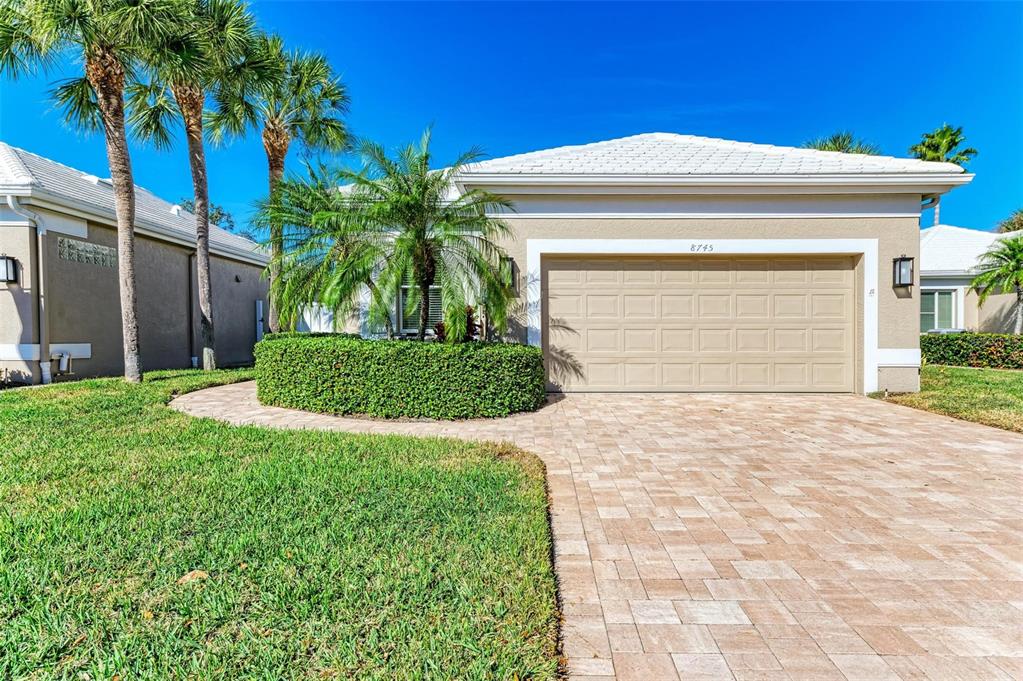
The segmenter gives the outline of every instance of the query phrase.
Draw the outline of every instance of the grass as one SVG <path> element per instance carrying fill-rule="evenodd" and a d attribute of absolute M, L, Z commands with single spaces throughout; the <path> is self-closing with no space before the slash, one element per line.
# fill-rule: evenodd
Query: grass
<path fill-rule="evenodd" d="M 921 373 L 921 391 L 917 393 L 898 394 L 888 395 L 887 401 L 1017 432 L 1023 432 L 1023 371 L 971 368 L 934 365 L 925 365 Z"/>
<path fill-rule="evenodd" d="M 350 678 L 551 678 L 557 675 L 556 642 L 557 612 L 542 464 L 518 450 L 442 440 L 290 431 L 231 426 L 174 412 L 164 405 L 173 394 L 252 377 L 249 372 L 155 372 L 139 387 L 111 378 L 0 394 L 0 678 L 198 678 L 207 679 Z"/>

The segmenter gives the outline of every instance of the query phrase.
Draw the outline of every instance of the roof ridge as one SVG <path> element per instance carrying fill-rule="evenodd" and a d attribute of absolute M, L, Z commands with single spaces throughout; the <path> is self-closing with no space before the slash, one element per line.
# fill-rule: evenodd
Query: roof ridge
<path fill-rule="evenodd" d="M 18 155 L 19 149 L 5 142 L 0 141 L 0 164 L 8 170 L 15 182 L 24 184 L 33 185 L 37 184 L 35 178 Z"/>
<path fill-rule="evenodd" d="M 920 162 L 926 162 L 921 159 L 909 158 L 885 154 L 862 154 L 829 150 L 823 150 L 807 147 L 745 141 L 679 133 L 649 133 L 653 135 L 681 138 L 712 144 L 716 146 L 731 147 L 756 148 L 765 152 L 770 151 L 778 153 L 790 153 L 795 152 L 804 154 L 808 156 L 822 156 L 847 158 L 851 156 L 862 156 L 877 159 L 900 161 L 913 163 Z"/>
<path fill-rule="evenodd" d="M 469 174 L 522 164 L 530 169 L 525 171 L 511 169 L 507 172 L 543 172 L 542 165 L 592 164 L 613 167 L 605 157 L 620 153 L 633 173 L 638 174 L 636 161 L 648 156 L 656 162 L 676 156 L 686 161 L 708 156 L 727 166 L 733 166 L 745 156 L 751 158 L 752 167 L 766 164 L 784 167 L 791 165 L 815 166 L 810 172 L 846 172 L 863 173 L 872 168 L 876 172 L 906 173 L 913 172 L 964 174 L 964 169 L 956 165 L 888 155 L 856 154 L 791 146 L 742 141 L 672 132 L 655 131 L 583 143 L 529 151 L 477 161 L 467 169 Z"/>

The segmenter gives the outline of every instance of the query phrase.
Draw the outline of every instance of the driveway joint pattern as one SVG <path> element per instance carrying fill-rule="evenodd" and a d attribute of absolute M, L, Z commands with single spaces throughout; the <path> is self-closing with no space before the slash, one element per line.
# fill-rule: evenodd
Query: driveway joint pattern
<path fill-rule="evenodd" d="M 563 611 L 562 648 L 571 677 L 587 679 L 1002 679 L 1023 678 L 1023 436 L 853 395 L 575 394 L 555 398 L 539 412 L 490 421 L 438 422 L 390 422 L 322 415 L 259 405 L 252 382 L 200 390 L 176 398 L 170 406 L 190 414 L 244 425 L 506 441 L 538 454 L 547 466 L 557 576 Z"/>

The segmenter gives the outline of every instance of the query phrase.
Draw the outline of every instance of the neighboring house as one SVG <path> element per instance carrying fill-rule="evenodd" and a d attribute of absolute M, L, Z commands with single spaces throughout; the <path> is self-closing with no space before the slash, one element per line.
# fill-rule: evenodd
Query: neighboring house
<path fill-rule="evenodd" d="M 947 225 L 937 225 L 921 231 L 921 297 L 920 332 L 955 329 L 986 332 L 1009 333 L 1013 330 L 1013 308 L 1016 298 L 1015 294 L 992 294 L 981 307 L 976 293 L 969 285 L 978 272 L 977 267 L 981 257 L 999 240 L 1011 237 L 1020 236 L 1023 232 L 1000 233 L 988 232 Z"/>
<path fill-rule="evenodd" d="M 827 392 L 916 391 L 919 386 L 919 287 L 893 285 L 893 259 L 904 256 L 918 260 L 920 207 L 973 177 L 952 164 L 771 146 L 665 133 L 655 133 L 534 152 L 480 162 L 459 178 L 456 189 L 483 188 L 502 194 L 514 203 L 515 211 L 504 216 L 513 231 L 505 246 L 517 272 L 518 312 L 512 321 L 511 339 L 544 347 L 552 388 L 570 391 L 710 391 Z"/>
<path fill-rule="evenodd" d="M 0 284 L 0 381 L 39 383 L 60 375 L 62 365 L 78 377 L 120 374 L 124 370 L 117 267 L 116 230 L 111 182 L 0 142 L 0 254 L 16 259 L 17 281 Z M 195 225 L 193 215 L 137 186 L 136 191 L 136 268 L 141 352 L 143 369 L 190 367 L 199 354 L 198 303 L 195 282 Z M 262 332 L 261 310 L 266 305 L 267 283 L 261 274 L 268 260 L 254 242 L 211 225 L 211 268 L 218 363 L 225 366 L 250 363 L 253 344 Z M 41 352 L 40 338 L 46 339 L 47 348 Z"/>

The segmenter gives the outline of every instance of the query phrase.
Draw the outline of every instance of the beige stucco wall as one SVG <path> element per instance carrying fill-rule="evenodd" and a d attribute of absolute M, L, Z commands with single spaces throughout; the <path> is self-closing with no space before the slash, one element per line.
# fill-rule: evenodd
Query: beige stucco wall
<path fill-rule="evenodd" d="M 19 272 L 17 284 L 0 283 L 0 345 L 36 344 L 38 329 L 35 298 L 37 284 L 35 266 L 36 238 L 34 229 L 26 226 L 0 226 L 0 254 L 13 257 L 17 260 Z M 10 360 L 0 360 L 0 382 L 9 381 L 20 383 L 35 382 L 38 378 L 38 363 Z"/>
<path fill-rule="evenodd" d="M 218 366 L 225 367 L 249 364 L 253 361 L 252 348 L 255 342 L 256 315 L 255 300 L 264 300 L 264 318 L 268 317 L 267 297 L 268 281 L 263 277 L 261 268 L 234 261 L 213 257 L 211 261 L 215 334 Z M 196 322 L 193 328 L 193 343 L 198 355 L 200 346 L 198 291 L 193 289 L 193 312 Z M 192 258 L 192 276 L 195 277 L 195 262 Z"/>
<path fill-rule="evenodd" d="M 989 296 L 982 306 L 978 304 L 978 297 L 971 289 L 965 298 L 966 315 L 968 319 L 973 315 L 973 324 L 967 328 L 990 333 L 1010 333 L 1014 332 L 1016 294 L 1001 294 Z"/>
<path fill-rule="evenodd" d="M 963 313 L 964 319 L 962 323 L 962 327 L 971 331 L 976 331 L 980 330 L 980 311 L 978 305 L 977 293 L 966 287 L 964 296 Z M 967 286 L 969 282 L 965 282 Z"/>
<path fill-rule="evenodd" d="M 891 260 L 904 254 L 919 259 L 919 225 L 916 217 L 881 218 L 538 218 L 507 218 L 512 233 L 501 244 L 516 262 L 520 278 L 517 287 L 518 299 L 508 333 L 513 339 L 522 342 L 526 340 L 526 319 L 525 300 L 527 285 L 526 243 L 528 239 L 659 239 L 670 238 L 693 239 L 782 239 L 865 238 L 878 240 L 878 342 L 881 349 L 919 349 L 919 286 L 904 291 L 892 288 Z M 918 369 L 901 367 L 879 372 L 881 382 L 878 388 L 903 391 L 917 389 Z M 857 390 L 862 390 L 862 341 L 863 303 L 861 295 L 864 272 L 862 259 L 857 260 Z"/>
<path fill-rule="evenodd" d="M 45 236 L 45 296 L 49 343 L 91 343 L 91 358 L 73 360 L 74 377 L 116 375 L 124 370 L 117 268 L 76 262 L 58 257 L 58 239 L 64 235 L 49 231 Z M 140 340 L 143 370 L 190 367 L 192 353 L 198 353 L 198 307 L 194 283 L 194 249 L 140 236 L 136 238 L 136 267 Z M 214 319 L 216 325 L 218 361 L 224 366 L 250 363 L 255 339 L 256 299 L 266 300 L 267 285 L 258 266 L 214 256 L 212 260 Z M 17 307 L 17 314 L 0 314 L 0 343 L 12 343 L 26 320 L 32 320 L 27 331 L 21 331 L 21 342 L 36 343 L 34 312 L 36 308 L 35 292 L 14 290 L 10 296 L 0 289 L 0 313 Z M 87 239 L 78 240 L 116 248 L 116 231 L 105 226 L 90 222 Z M 38 381 L 38 364 L 20 363 L 32 373 L 33 380 Z M 18 258 L 28 265 L 36 261 L 27 250 Z M 5 233 L 2 247 L 7 248 L 11 238 Z M 0 370 L 16 363 L 0 362 Z M 34 229 L 24 228 L 34 241 Z"/>

